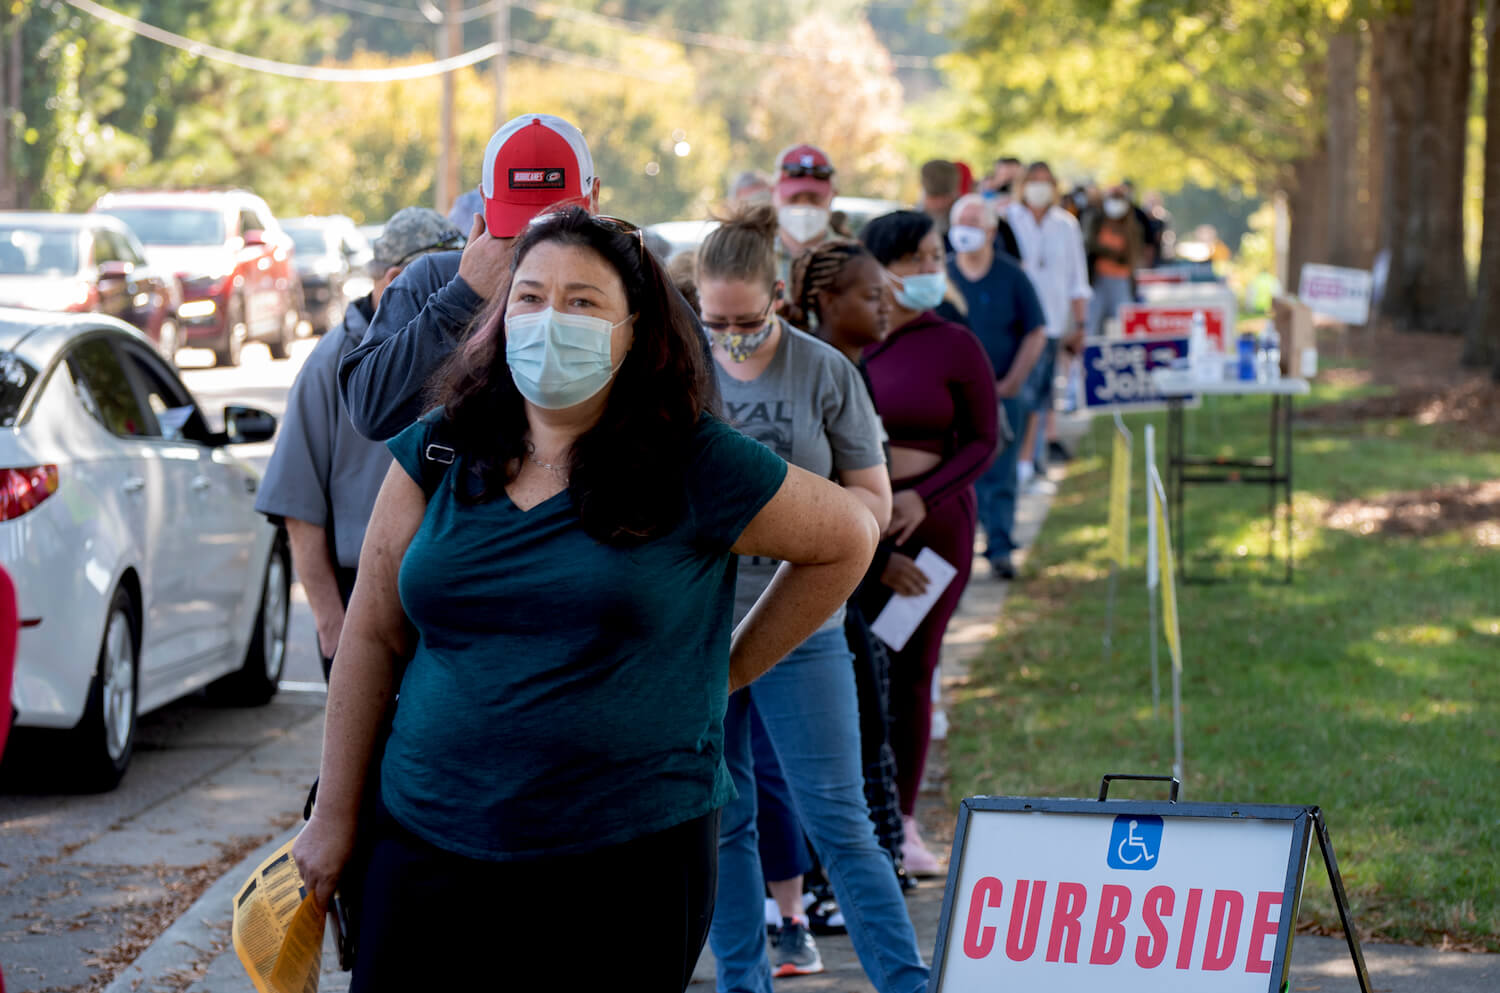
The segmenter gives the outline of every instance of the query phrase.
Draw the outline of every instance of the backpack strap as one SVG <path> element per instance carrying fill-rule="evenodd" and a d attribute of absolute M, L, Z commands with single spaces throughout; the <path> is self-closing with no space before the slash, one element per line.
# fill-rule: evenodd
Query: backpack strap
<path fill-rule="evenodd" d="M 431 422 L 424 444 L 421 457 L 421 483 L 425 496 L 430 500 L 440 485 L 448 470 L 455 464 L 457 457 L 457 450 L 447 443 L 449 427 L 446 417 L 440 415 Z"/>

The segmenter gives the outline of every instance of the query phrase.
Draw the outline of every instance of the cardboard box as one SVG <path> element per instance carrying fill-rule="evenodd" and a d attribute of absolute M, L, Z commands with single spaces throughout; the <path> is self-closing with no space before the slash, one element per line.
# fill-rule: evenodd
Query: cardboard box
<path fill-rule="evenodd" d="M 1305 348 L 1316 348 L 1313 311 L 1296 297 L 1278 297 L 1273 300 L 1273 320 L 1280 338 L 1281 370 L 1282 377 L 1305 378 L 1305 371 L 1301 362 Z"/>

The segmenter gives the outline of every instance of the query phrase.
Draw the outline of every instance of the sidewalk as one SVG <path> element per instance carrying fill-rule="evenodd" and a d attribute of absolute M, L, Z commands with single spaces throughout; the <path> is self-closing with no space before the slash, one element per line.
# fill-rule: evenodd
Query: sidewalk
<path fill-rule="evenodd" d="M 230 904 L 234 891 L 264 857 L 293 833 L 295 828 L 279 835 L 225 875 L 109 985 L 103 993 L 255 993 L 229 944 Z M 1363 949 L 1374 989 L 1384 993 L 1493 993 L 1500 988 L 1500 955 L 1471 954 L 1397 945 L 1365 945 Z M 967 678 L 969 664 L 993 640 L 1008 585 L 989 578 L 988 567 L 980 561 L 945 639 L 942 667 L 943 684 L 950 689 Z M 1293 945 L 1291 993 L 1357 993 L 1358 986 L 1343 938 L 1298 935 Z M 777 989 L 791 993 L 874 993 L 845 935 L 817 939 L 827 971 L 819 975 L 777 981 Z M 917 812 L 933 851 L 945 854 L 951 845 L 954 813 L 946 802 L 947 777 L 944 748 L 934 747 Z M 920 947 L 929 958 L 934 948 L 944 888 L 942 879 L 925 880 L 907 900 Z M 1030 547 L 1044 522 L 1051 498 L 1027 494 L 1018 503 L 1017 535 L 1022 545 Z M 325 944 L 323 977 L 319 988 L 326 993 L 343 993 L 349 989 L 349 974 L 335 970 L 333 950 Z M 712 990 L 714 976 L 712 954 L 705 950 L 690 990 Z M 1024 576 L 1024 552 L 1016 558 Z M 503 965 L 497 962 L 497 977 L 503 976 Z M 1319 880 L 1310 876 L 1307 885 L 1319 885 Z"/>

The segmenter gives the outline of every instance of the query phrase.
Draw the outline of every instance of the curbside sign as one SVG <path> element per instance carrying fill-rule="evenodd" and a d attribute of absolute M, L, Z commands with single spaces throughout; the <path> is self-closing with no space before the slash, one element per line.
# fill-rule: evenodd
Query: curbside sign
<path fill-rule="evenodd" d="M 963 801 L 934 963 L 932 989 L 937 993 L 1045 988 L 1050 993 L 1091 993 L 1102 989 L 1159 993 L 1275 993 L 1284 981 L 1310 839 L 1309 808 L 981 797 Z"/>
<path fill-rule="evenodd" d="M 1180 303 L 1124 304 L 1117 310 L 1122 334 L 1127 338 L 1146 335 L 1169 335 L 1186 337 L 1190 334 L 1194 313 L 1203 312 L 1207 336 L 1216 342 L 1221 351 L 1226 351 L 1226 327 L 1231 328 L 1232 320 L 1227 308 L 1220 303 Z"/>

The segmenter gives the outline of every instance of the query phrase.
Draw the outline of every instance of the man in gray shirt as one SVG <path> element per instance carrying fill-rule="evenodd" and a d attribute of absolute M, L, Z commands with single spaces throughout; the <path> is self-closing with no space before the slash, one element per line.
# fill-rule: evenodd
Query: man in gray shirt
<path fill-rule="evenodd" d="M 286 415 L 256 499 L 256 509 L 277 521 L 285 520 L 295 569 L 314 614 L 325 679 L 337 646 L 367 524 L 391 458 L 383 443 L 368 440 L 355 430 L 338 390 L 337 373 L 340 360 L 362 342 L 382 293 L 410 262 L 424 255 L 461 246 L 464 234 L 434 210 L 410 206 L 394 215 L 374 244 L 370 269 L 374 284 L 372 294 L 349 303 L 343 322 L 326 333 L 306 361 L 290 391 Z"/>

